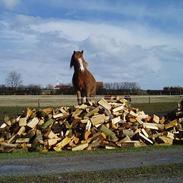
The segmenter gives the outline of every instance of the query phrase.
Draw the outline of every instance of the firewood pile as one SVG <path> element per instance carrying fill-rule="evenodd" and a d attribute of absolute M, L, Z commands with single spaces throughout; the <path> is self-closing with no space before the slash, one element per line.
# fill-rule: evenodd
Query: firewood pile
<path fill-rule="evenodd" d="M 95 103 L 84 104 L 70 107 L 60 107 L 55 109 L 51 107 L 40 109 L 32 109 L 28 108 L 19 116 L 15 118 L 11 118 L 5 117 L 4 121 L 0 126 L 0 152 L 10 152 L 18 150 L 35 151 L 39 151 L 43 152 L 50 151 L 55 151 L 70 150 L 74 151 L 81 150 L 94 150 L 98 148 L 104 148 L 109 149 L 127 147 L 131 146 L 134 147 L 138 147 L 157 144 L 165 144 L 170 145 L 183 142 L 183 126 L 182 111 L 178 109 L 174 120 L 169 120 L 164 117 L 160 117 L 156 115 L 148 115 L 136 108 L 131 107 L 126 99 L 115 97 L 117 98 L 104 99 L 104 98 Z"/>

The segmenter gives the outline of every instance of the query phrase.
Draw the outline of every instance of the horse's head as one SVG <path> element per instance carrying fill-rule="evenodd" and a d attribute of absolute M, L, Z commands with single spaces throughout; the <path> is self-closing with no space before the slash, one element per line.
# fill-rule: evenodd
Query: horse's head
<path fill-rule="evenodd" d="M 83 50 L 81 51 L 74 51 L 72 56 L 71 58 L 70 67 L 74 66 L 75 71 L 76 70 L 79 70 L 83 72 L 84 72 L 87 66 L 87 63 L 84 59 L 83 54 Z"/>

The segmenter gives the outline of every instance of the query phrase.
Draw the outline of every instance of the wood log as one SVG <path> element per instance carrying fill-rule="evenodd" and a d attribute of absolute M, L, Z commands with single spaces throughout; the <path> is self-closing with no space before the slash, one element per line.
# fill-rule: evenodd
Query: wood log
<path fill-rule="evenodd" d="M 159 130 L 158 129 L 157 124 L 153 123 L 143 123 L 143 127 L 147 129 Z"/>
<path fill-rule="evenodd" d="M 140 132 L 139 131 L 139 135 L 141 139 L 145 141 L 145 143 L 148 143 L 153 144 L 153 141 L 148 138 Z"/>
<path fill-rule="evenodd" d="M 72 151 L 78 151 L 83 150 L 87 148 L 89 144 L 87 143 L 83 143 L 85 144 L 80 144 L 72 148 Z"/>
<path fill-rule="evenodd" d="M 54 114 L 53 117 L 55 119 L 60 118 L 64 116 L 63 113 L 58 113 L 60 114 Z"/>
<path fill-rule="evenodd" d="M 141 130 L 144 135 L 148 138 L 149 136 L 145 129 L 143 129 Z"/>
<path fill-rule="evenodd" d="M 41 127 L 42 129 L 46 129 L 54 123 L 54 120 L 52 119 L 50 119 L 44 123 Z"/>
<path fill-rule="evenodd" d="M 165 128 L 166 130 L 177 126 L 178 125 L 177 120 L 174 120 L 172 121 L 167 124 L 165 124 Z"/>
<path fill-rule="evenodd" d="M 30 139 L 28 138 L 18 138 L 16 141 L 16 143 L 29 143 Z"/>
<path fill-rule="evenodd" d="M 71 140 L 71 138 L 69 137 L 65 137 L 61 142 L 57 143 L 57 144 L 54 148 L 55 152 L 56 150 L 57 152 L 62 150 L 62 148 L 63 148 L 67 145 L 68 145 Z"/>
<path fill-rule="evenodd" d="M 53 108 L 52 107 L 48 107 L 41 110 L 48 115 L 48 114 L 52 114 L 53 112 Z"/>
<path fill-rule="evenodd" d="M 58 141 L 62 139 L 59 138 L 56 138 L 52 139 L 48 139 L 48 145 L 50 149 L 53 145 L 57 144 Z"/>
<path fill-rule="evenodd" d="M 158 141 L 159 143 L 163 143 L 171 145 L 173 144 L 173 139 L 169 138 L 165 136 L 161 136 L 157 139 L 160 139 Z"/>
<path fill-rule="evenodd" d="M 141 144 L 140 141 L 125 141 L 127 142 L 122 142 L 120 147 L 140 147 L 145 146 Z"/>
<path fill-rule="evenodd" d="M 123 111 L 124 109 L 124 105 L 121 105 L 117 107 L 112 109 L 113 113 L 120 112 L 118 111 Z"/>
<path fill-rule="evenodd" d="M 109 137 L 110 140 L 114 141 L 114 142 L 118 140 L 118 138 L 117 138 L 115 133 L 104 125 L 102 125 L 100 129 L 107 137 Z"/>
<path fill-rule="evenodd" d="M 18 136 L 19 134 L 19 136 L 23 134 L 25 132 L 25 128 L 26 127 L 22 126 L 17 133 Z"/>
<path fill-rule="evenodd" d="M 98 100 L 98 104 L 107 110 L 110 111 L 111 107 L 111 106 L 103 97 L 99 102 Z"/>
<path fill-rule="evenodd" d="M 86 117 L 90 117 L 96 114 L 98 114 L 99 110 L 99 107 L 97 107 L 93 109 L 84 116 Z"/>
<path fill-rule="evenodd" d="M 2 129 L 8 126 L 7 125 L 6 123 L 2 123 L 0 126 L 0 129 Z"/>
<path fill-rule="evenodd" d="M 104 123 L 105 119 L 105 115 L 103 114 L 99 114 L 94 116 L 91 118 L 91 122 L 94 126 L 98 125 L 102 125 L 100 124 Z"/>
<path fill-rule="evenodd" d="M 27 126 L 31 128 L 35 128 L 38 123 L 39 123 L 39 119 L 36 117 L 35 117 L 27 123 Z"/>
<path fill-rule="evenodd" d="M 20 127 L 28 125 L 27 124 L 27 118 L 25 116 L 24 118 L 20 118 L 19 121 L 19 125 Z"/>
<path fill-rule="evenodd" d="M 158 123 L 160 122 L 160 120 L 159 116 L 158 116 L 154 114 L 153 117 L 153 122 Z"/>
<path fill-rule="evenodd" d="M 135 134 L 133 130 L 129 129 L 123 129 L 122 131 L 125 136 L 127 136 L 131 137 Z"/>
<path fill-rule="evenodd" d="M 114 125 L 120 122 L 121 122 L 121 117 L 119 116 L 112 119 L 112 124 L 114 124 Z"/>

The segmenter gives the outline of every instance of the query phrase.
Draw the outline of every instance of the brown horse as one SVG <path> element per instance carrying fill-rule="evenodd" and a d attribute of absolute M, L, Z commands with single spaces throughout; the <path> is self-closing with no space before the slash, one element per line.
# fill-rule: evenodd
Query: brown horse
<path fill-rule="evenodd" d="M 86 98 L 86 102 L 88 102 L 88 97 L 91 97 L 95 95 L 96 93 L 96 81 L 94 77 L 91 73 L 87 68 L 87 64 L 88 65 L 83 56 L 83 50 L 81 51 L 74 51 L 72 56 L 71 58 L 70 67 L 74 66 L 74 72 L 72 80 L 73 85 L 77 93 L 77 98 L 78 104 L 86 103 L 85 102 L 85 96 Z"/>

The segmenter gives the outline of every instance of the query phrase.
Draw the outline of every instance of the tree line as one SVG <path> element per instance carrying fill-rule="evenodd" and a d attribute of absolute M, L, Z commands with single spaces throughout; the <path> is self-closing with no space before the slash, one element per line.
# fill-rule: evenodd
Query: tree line
<path fill-rule="evenodd" d="M 74 88 L 73 88 L 72 84 L 69 84 L 61 83 L 55 86 L 54 86 L 50 84 L 45 87 L 43 87 L 40 85 L 31 84 L 29 85 L 23 85 L 22 75 L 16 72 L 17 71 L 13 71 L 8 74 L 4 84 L 0 86 L 0 95 L 39 95 L 43 94 L 52 95 L 71 95 L 75 94 Z M 97 95 L 183 95 L 183 87 L 175 87 L 171 86 L 169 87 L 165 87 L 161 90 L 143 90 L 138 83 L 134 82 L 104 82 L 97 82 Z"/>

